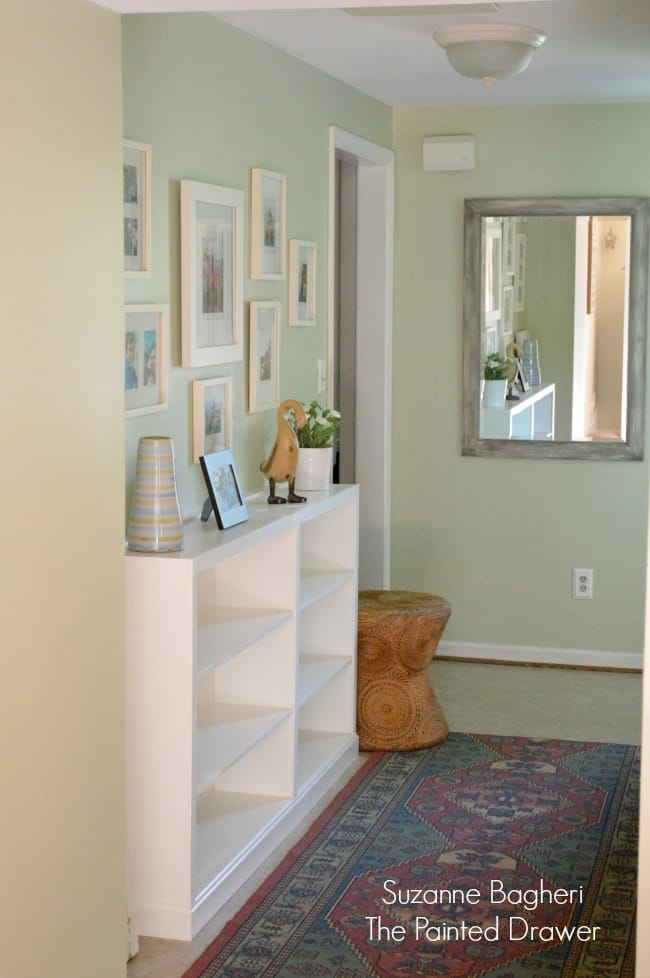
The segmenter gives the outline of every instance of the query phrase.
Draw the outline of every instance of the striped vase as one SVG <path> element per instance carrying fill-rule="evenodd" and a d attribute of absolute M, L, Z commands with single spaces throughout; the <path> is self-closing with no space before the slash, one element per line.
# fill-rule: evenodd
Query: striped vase
<path fill-rule="evenodd" d="M 141 437 L 138 444 L 136 476 L 127 529 L 127 545 L 130 550 L 148 552 L 169 552 L 183 549 L 183 540 L 180 510 L 176 487 L 173 445 L 171 438 L 160 436 Z"/>

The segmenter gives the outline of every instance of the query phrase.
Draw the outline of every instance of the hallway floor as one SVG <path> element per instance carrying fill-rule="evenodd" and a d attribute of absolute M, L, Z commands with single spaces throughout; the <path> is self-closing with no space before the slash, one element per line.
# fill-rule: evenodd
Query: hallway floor
<path fill-rule="evenodd" d="M 642 674 L 571 669 L 487 664 L 436 659 L 432 665 L 431 676 L 451 729 L 461 732 L 528 736 L 634 744 L 641 744 Z"/>
<path fill-rule="evenodd" d="M 495 734 L 639 744 L 641 732 L 642 679 L 641 674 L 476 663 L 435 659 L 431 669 L 431 676 L 451 729 L 458 732 Z M 312 812 L 307 822 L 298 828 L 226 907 L 191 943 L 145 938 L 140 938 L 140 951 L 128 966 L 128 978 L 179 978 L 274 867 L 304 832 L 318 812 Z M 323 800 L 323 808 L 342 786 L 342 781 Z"/>

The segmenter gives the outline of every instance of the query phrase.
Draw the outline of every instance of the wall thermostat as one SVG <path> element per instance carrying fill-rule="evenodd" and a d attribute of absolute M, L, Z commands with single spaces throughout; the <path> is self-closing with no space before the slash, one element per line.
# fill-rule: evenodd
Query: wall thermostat
<path fill-rule="evenodd" d="M 475 140 L 473 135 L 457 135 L 453 136 L 428 136 L 423 139 L 423 167 L 425 171 L 447 171 L 470 170 L 475 169 Z"/>

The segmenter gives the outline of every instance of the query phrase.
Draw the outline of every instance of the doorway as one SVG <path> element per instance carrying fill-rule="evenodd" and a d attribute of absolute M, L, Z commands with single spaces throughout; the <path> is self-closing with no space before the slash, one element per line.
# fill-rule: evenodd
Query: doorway
<path fill-rule="evenodd" d="M 627 215 L 605 217 L 595 215 L 576 217 L 575 254 L 574 341 L 573 358 L 571 440 L 614 441 L 626 440 L 627 435 L 628 313 L 630 240 L 631 220 Z"/>
<path fill-rule="evenodd" d="M 390 581 L 390 512 L 393 231 L 394 152 L 335 127 L 330 127 L 329 156 L 328 330 L 327 352 L 328 404 L 340 404 L 344 418 L 339 465 L 341 481 L 352 481 L 360 485 L 359 580 L 361 588 L 388 588 Z M 339 275 L 339 265 L 344 265 L 344 273 Z"/>

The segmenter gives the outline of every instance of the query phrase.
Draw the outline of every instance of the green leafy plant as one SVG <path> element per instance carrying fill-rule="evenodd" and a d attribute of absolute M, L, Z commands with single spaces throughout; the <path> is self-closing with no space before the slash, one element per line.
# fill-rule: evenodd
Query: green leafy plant
<path fill-rule="evenodd" d="M 511 359 L 505 357 L 498 353 L 491 353 L 486 356 L 484 363 L 484 380 L 510 380 L 514 374 L 515 364 Z"/>
<path fill-rule="evenodd" d="M 295 424 L 295 416 L 292 420 L 293 427 L 297 432 L 298 440 L 300 448 L 325 448 L 333 445 L 334 438 L 341 422 L 341 414 L 334 409 L 324 408 L 315 400 L 308 405 L 303 405 L 307 419 L 305 426 L 298 431 Z"/>

